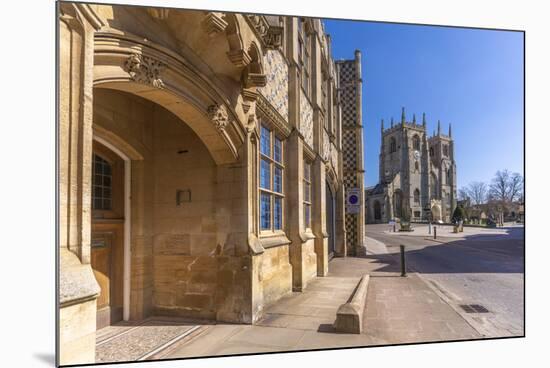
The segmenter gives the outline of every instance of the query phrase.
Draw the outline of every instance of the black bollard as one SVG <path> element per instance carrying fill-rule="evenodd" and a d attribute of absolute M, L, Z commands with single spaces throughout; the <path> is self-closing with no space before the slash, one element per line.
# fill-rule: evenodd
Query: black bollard
<path fill-rule="evenodd" d="M 406 268 L 405 251 L 405 247 L 404 245 L 400 245 L 401 261 L 401 276 L 404 277 L 406 276 Z"/>
<path fill-rule="evenodd" d="M 396 226 L 394 222 L 393 227 L 393 232 L 396 232 Z"/>
<path fill-rule="evenodd" d="M 434 239 L 438 238 L 437 237 L 437 227 L 434 226 Z"/>

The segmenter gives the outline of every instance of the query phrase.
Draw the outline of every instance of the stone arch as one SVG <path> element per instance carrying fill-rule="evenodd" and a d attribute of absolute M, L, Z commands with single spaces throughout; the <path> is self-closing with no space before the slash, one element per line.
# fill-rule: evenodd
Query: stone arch
<path fill-rule="evenodd" d="M 128 92 L 158 104 L 174 114 L 194 131 L 204 143 L 217 164 L 224 164 L 234 162 L 238 159 L 238 153 L 246 135 L 245 125 L 231 107 L 229 100 L 214 83 L 180 56 L 160 46 L 127 34 L 123 35 L 108 33 L 100 33 L 95 36 L 93 84 L 95 88 L 105 88 Z"/>
<path fill-rule="evenodd" d="M 441 209 L 440 205 L 436 204 L 433 204 L 431 208 L 432 221 L 437 221 L 441 220 Z"/>

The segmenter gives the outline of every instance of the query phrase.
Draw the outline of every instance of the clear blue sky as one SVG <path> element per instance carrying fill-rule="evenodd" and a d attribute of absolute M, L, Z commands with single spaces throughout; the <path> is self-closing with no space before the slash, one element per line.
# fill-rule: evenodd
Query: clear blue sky
<path fill-rule="evenodd" d="M 523 33 L 515 32 L 351 21 L 325 20 L 326 30 L 332 37 L 333 55 L 335 59 L 353 59 L 355 48 L 362 51 L 363 90 L 363 121 L 364 127 L 366 186 L 372 186 L 378 182 L 378 158 L 380 147 L 380 121 L 383 117 L 387 128 L 392 115 L 395 121 L 400 120 L 402 106 L 406 108 L 407 120 L 412 120 L 412 114 L 416 113 L 417 121 L 421 121 L 422 112 L 426 113 L 428 130 L 430 135 L 437 126 L 437 119 L 441 120 L 442 132 L 447 133 L 448 124 L 452 122 L 452 133 L 455 140 L 455 160 L 457 164 L 458 189 L 473 181 L 489 182 L 497 170 L 506 169 L 523 174 Z"/>

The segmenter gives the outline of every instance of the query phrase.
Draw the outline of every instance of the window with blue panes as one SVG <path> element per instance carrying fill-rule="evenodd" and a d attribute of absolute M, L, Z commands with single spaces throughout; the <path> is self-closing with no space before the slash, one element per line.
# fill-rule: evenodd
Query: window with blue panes
<path fill-rule="evenodd" d="M 311 228 L 311 207 L 312 203 L 311 192 L 311 163 L 305 160 L 304 161 L 303 184 L 303 191 L 304 219 L 304 228 Z"/>
<path fill-rule="evenodd" d="M 260 206 L 259 210 L 261 231 L 271 231 L 282 230 L 283 226 L 283 220 L 284 190 L 283 186 L 284 174 L 284 165 L 283 142 L 273 131 L 262 125 L 260 131 Z"/>

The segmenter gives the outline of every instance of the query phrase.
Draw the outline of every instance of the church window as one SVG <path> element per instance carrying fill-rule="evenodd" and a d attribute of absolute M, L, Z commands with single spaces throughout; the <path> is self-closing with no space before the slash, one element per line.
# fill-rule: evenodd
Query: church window
<path fill-rule="evenodd" d="M 414 135 L 413 140 L 413 149 L 418 150 L 420 150 L 420 140 L 418 135 Z"/>
<path fill-rule="evenodd" d="M 393 137 L 391 137 L 390 142 L 390 153 L 396 152 L 397 150 L 396 139 Z"/>
<path fill-rule="evenodd" d="M 415 171 L 419 171 L 419 165 L 418 161 L 415 161 Z"/>
<path fill-rule="evenodd" d="M 414 203 L 416 204 L 420 204 L 420 192 L 418 188 L 416 190 L 415 188 L 414 195 Z"/>
<path fill-rule="evenodd" d="M 112 167 L 110 163 L 98 155 L 94 154 L 92 163 L 93 167 L 92 180 L 92 210 L 112 210 Z"/>
<path fill-rule="evenodd" d="M 260 231 L 267 231 L 282 230 L 283 226 L 283 203 L 284 199 L 283 180 L 284 171 L 283 142 L 274 132 L 262 125 L 260 135 L 260 220 Z"/>
<path fill-rule="evenodd" d="M 434 156 L 434 148 L 432 147 L 430 147 L 429 153 L 431 158 L 431 156 Z"/>
<path fill-rule="evenodd" d="M 448 156 L 448 145 L 443 145 L 443 154 L 444 156 Z"/>

